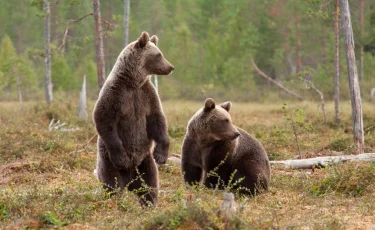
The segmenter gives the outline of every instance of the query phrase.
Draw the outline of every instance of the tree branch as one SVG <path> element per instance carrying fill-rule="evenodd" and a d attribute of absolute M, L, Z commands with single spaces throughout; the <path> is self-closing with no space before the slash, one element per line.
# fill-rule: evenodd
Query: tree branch
<path fill-rule="evenodd" d="M 255 71 L 261 76 L 267 80 L 274 84 L 289 94 L 293 96 L 298 98 L 299 100 L 303 100 L 303 97 L 293 92 L 286 88 L 278 82 L 274 80 L 268 76 L 258 68 L 253 59 L 251 59 L 251 62 L 253 66 Z"/>
<path fill-rule="evenodd" d="M 65 47 L 66 41 L 67 36 L 68 38 L 68 33 L 70 25 L 73 23 L 78 22 L 85 18 L 89 16 L 93 16 L 93 13 L 89 13 L 79 18 L 74 20 L 74 19 L 69 20 L 67 24 L 65 32 L 63 38 L 62 43 L 59 47 L 57 51 L 61 51 L 61 49 Z M 108 21 L 103 19 L 100 20 L 105 24 L 106 24 L 106 29 L 107 31 L 111 31 L 113 28 L 115 26 Z M 58 0 L 55 2 L 58 3 Z"/>
<path fill-rule="evenodd" d="M 89 16 L 92 16 L 93 14 L 94 13 L 90 13 L 88 14 L 87 14 L 79 18 L 74 20 L 72 19 L 68 21 L 66 29 L 64 35 L 62 42 L 63 43 L 59 46 L 58 51 L 59 51 L 64 47 L 66 43 L 66 39 L 68 32 L 70 24 L 73 23 L 78 22 L 85 18 Z"/>
<path fill-rule="evenodd" d="M 309 87 L 318 93 L 320 97 L 321 103 L 321 107 L 323 114 L 324 118 L 324 122 L 326 122 L 326 114 L 325 107 L 324 96 L 322 92 L 314 86 L 314 85 L 311 80 L 303 79 L 305 83 L 305 84 L 309 85 Z"/>
<path fill-rule="evenodd" d="M 101 20 L 105 25 L 106 23 L 106 30 L 112 30 L 113 24 L 112 24 L 106 20 L 102 19 Z"/>

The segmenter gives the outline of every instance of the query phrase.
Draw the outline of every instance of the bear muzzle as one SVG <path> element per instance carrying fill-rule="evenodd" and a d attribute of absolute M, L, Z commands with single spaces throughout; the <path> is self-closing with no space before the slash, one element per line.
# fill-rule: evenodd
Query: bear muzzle
<path fill-rule="evenodd" d="M 167 67 L 168 71 L 167 70 L 168 74 L 167 72 L 168 75 L 172 73 L 171 72 L 174 70 L 174 66 L 168 63 L 170 65 Z"/>
<path fill-rule="evenodd" d="M 163 75 L 167 75 L 172 74 L 170 73 L 174 70 L 174 66 L 172 65 L 168 62 L 166 63 L 165 63 L 163 67 L 159 69 L 159 70 L 157 74 Z"/>
<path fill-rule="evenodd" d="M 235 132 L 232 138 L 232 140 L 233 140 L 239 137 L 240 136 L 240 132 L 236 131 L 238 132 Z"/>

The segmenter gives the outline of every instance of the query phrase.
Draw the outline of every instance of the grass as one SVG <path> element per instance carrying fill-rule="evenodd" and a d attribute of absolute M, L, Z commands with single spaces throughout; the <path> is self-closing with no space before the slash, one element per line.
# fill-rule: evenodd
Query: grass
<path fill-rule="evenodd" d="M 0 228 L 27 229 L 51 228 L 72 229 L 223 229 L 226 223 L 217 215 L 222 199 L 222 191 L 208 190 L 202 187 L 186 188 L 183 183 L 179 168 L 166 165 L 159 167 L 160 190 L 158 207 L 151 209 L 143 209 L 138 203 L 135 195 L 126 191 L 109 199 L 106 198 L 100 184 L 93 174 L 96 162 L 96 146 L 94 142 L 82 148 L 96 132 L 90 118 L 88 122 L 77 121 L 76 116 L 76 109 L 73 101 L 57 98 L 49 108 L 41 102 L 25 102 L 21 108 L 16 102 L 0 102 Z M 287 170 L 273 169 L 270 190 L 255 197 L 236 197 L 238 212 L 232 223 L 235 229 L 292 228 L 335 229 L 349 228 L 370 229 L 375 225 L 375 165 L 368 163 L 346 163 L 325 169 L 305 170 Z M 342 122 L 338 124 L 333 123 L 333 104 L 327 103 L 329 121 L 324 124 L 321 112 L 313 101 L 288 104 L 289 111 L 296 120 L 297 130 L 302 156 L 307 157 L 336 154 L 351 154 L 354 150 L 351 134 L 350 103 L 341 104 Z M 290 122 L 286 118 L 283 103 L 267 104 L 234 103 L 231 112 L 234 124 L 246 130 L 258 138 L 263 144 L 271 160 L 293 159 L 298 155 Z M 163 107 L 168 120 L 171 143 L 170 154 L 179 154 L 187 122 L 190 118 L 204 103 L 184 101 L 164 101 Z M 375 115 L 374 105 L 363 103 L 364 116 L 366 152 L 371 152 L 375 147 L 375 137 L 374 133 Z M 48 125 L 51 118 L 65 122 L 69 128 L 80 127 L 79 131 L 74 132 L 48 131 Z M 91 112 L 94 101 L 89 101 L 89 108 Z M 324 145 L 329 147 L 319 151 Z"/>

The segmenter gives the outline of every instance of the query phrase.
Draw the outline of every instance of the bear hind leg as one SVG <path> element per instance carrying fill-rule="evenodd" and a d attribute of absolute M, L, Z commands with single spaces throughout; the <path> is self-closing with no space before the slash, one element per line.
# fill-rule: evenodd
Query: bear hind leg
<path fill-rule="evenodd" d="M 142 163 L 134 169 L 135 173 L 134 172 L 135 177 L 132 182 L 128 186 L 128 190 L 135 192 L 139 196 L 141 204 L 148 207 L 154 206 L 157 202 L 158 196 L 158 172 L 156 164 L 154 160 L 150 154 L 142 162 Z"/>
<path fill-rule="evenodd" d="M 122 179 L 119 170 L 116 168 L 114 166 L 108 157 L 107 150 L 103 142 L 99 139 L 98 140 L 98 159 L 97 163 L 96 172 L 97 176 L 108 196 L 112 196 L 113 195 L 118 191 L 121 186 L 121 183 Z"/>
<path fill-rule="evenodd" d="M 248 195 L 256 195 L 260 193 L 265 190 L 268 190 L 268 181 L 263 172 L 262 168 L 257 165 L 252 164 L 252 167 L 245 168 L 239 169 L 238 170 L 234 176 L 233 179 L 232 183 L 240 182 L 233 187 L 241 194 Z"/>

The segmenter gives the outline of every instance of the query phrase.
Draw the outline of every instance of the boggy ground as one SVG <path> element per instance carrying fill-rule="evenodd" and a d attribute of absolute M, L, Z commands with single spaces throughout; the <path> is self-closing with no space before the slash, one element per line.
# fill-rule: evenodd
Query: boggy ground
<path fill-rule="evenodd" d="M 75 118 L 76 110 L 73 102 L 57 98 L 49 108 L 42 102 L 27 102 L 20 107 L 18 103 L 0 102 L 0 228 L 9 229 L 27 229 L 54 228 L 77 229 L 223 229 L 226 223 L 216 213 L 222 201 L 222 191 L 208 190 L 202 187 L 184 188 L 179 168 L 169 165 L 159 167 L 160 191 L 158 207 L 151 209 L 141 208 L 133 194 L 128 192 L 107 199 L 99 183 L 93 174 L 96 158 L 96 148 L 95 141 L 84 147 L 95 132 L 90 116 L 88 122 L 79 121 Z M 239 229 L 293 228 L 314 229 L 375 229 L 375 165 L 370 163 L 346 163 L 324 169 L 292 171 L 273 168 L 270 190 L 255 197 L 235 197 L 238 204 L 238 213 L 232 221 L 232 227 Z M 234 124 L 246 130 L 258 138 L 264 145 L 271 160 L 293 159 L 298 155 L 294 132 L 297 134 L 302 156 L 307 157 L 326 155 L 349 154 L 354 151 L 351 134 L 350 104 L 344 101 L 341 106 L 342 123 L 338 124 L 333 123 L 333 104 L 326 105 L 328 121 L 324 123 L 321 111 L 314 102 L 262 104 L 242 103 L 234 103 L 231 112 Z M 172 142 L 169 154 L 179 154 L 187 121 L 204 102 L 164 101 L 163 105 L 169 124 L 169 134 Z M 374 105 L 364 103 L 364 116 L 366 152 L 372 152 L 375 147 L 375 116 Z M 76 132 L 48 131 L 48 126 L 51 118 L 67 123 L 66 128 L 81 128 Z M 92 110 L 93 102 L 89 101 L 89 115 Z M 295 122 L 295 128 L 293 132 L 290 118 Z"/>

